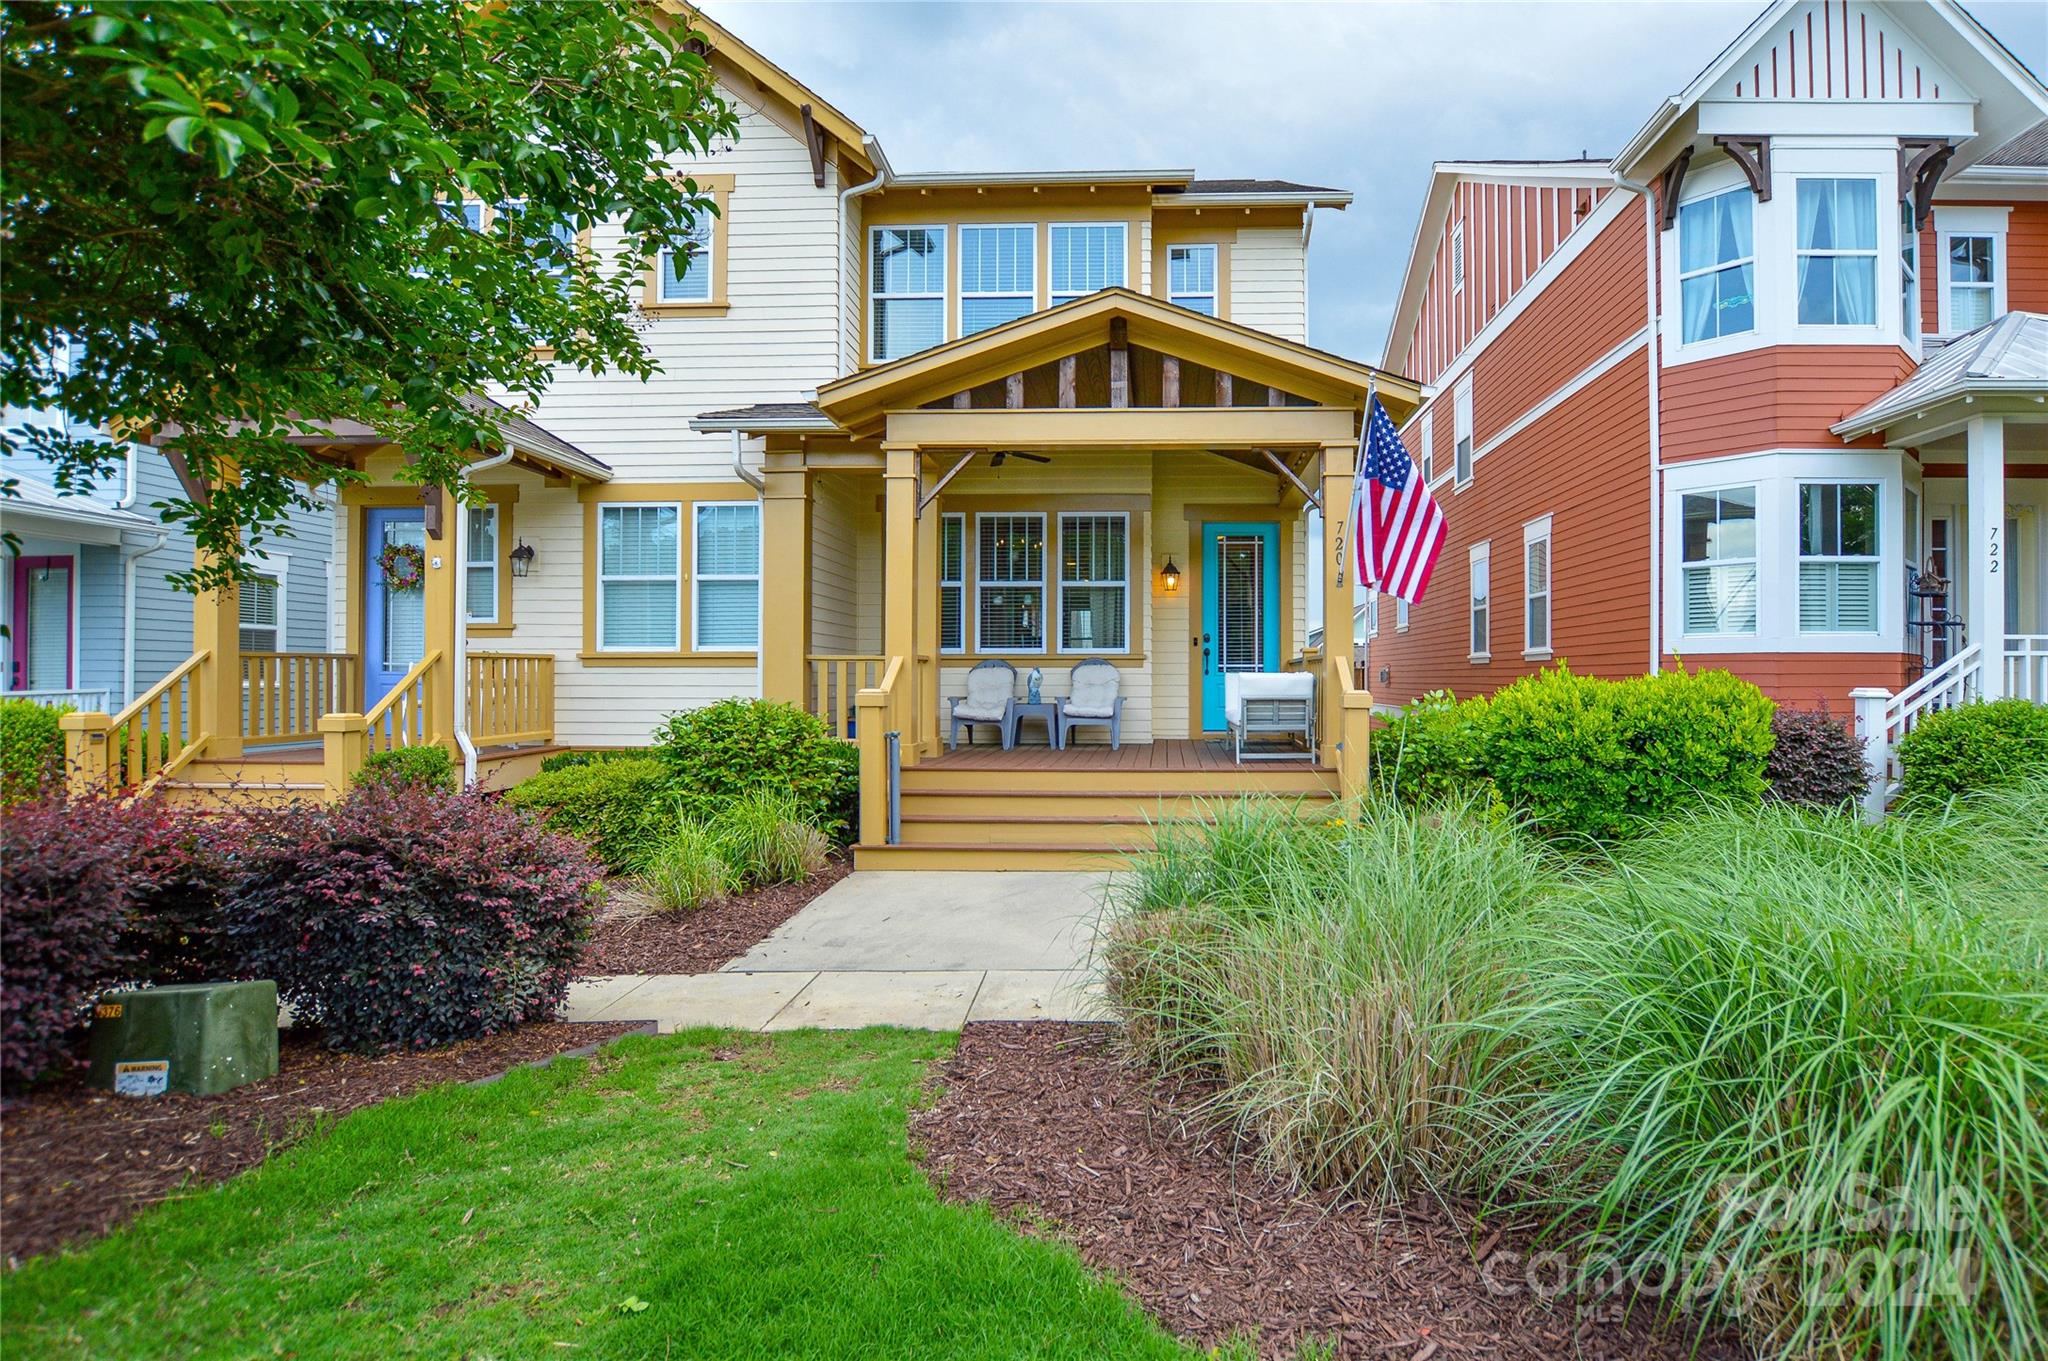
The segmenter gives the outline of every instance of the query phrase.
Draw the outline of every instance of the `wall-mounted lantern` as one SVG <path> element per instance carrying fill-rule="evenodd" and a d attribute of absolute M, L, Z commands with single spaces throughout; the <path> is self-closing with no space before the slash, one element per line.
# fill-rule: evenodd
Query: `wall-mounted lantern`
<path fill-rule="evenodd" d="M 1179 568 L 1169 554 L 1160 574 L 1160 582 L 1163 593 L 1167 595 L 1177 594 L 1180 586 L 1181 573 Z"/>
<path fill-rule="evenodd" d="M 521 539 L 509 555 L 513 577 L 524 578 L 529 576 L 537 551 Z"/>

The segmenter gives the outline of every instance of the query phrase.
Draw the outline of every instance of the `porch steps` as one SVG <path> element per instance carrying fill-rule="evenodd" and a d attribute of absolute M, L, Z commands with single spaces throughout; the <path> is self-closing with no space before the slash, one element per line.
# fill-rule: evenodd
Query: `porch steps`
<path fill-rule="evenodd" d="M 232 804 L 278 804 L 299 801 L 318 802 L 324 794 L 322 767 L 317 761 L 289 760 L 261 757 L 195 760 L 158 785 L 158 792 L 171 806 L 217 808 Z"/>

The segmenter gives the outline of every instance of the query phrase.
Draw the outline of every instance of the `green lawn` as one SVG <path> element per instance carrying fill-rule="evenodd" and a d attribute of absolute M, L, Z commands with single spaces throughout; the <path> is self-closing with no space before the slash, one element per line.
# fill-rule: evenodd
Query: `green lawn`
<path fill-rule="evenodd" d="M 444 1088 L 360 1112 L 250 1174 L 154 1212 L 76 1255 L 30 1262 L 4 1282 L 4 1350 L 11 1361 L 29 1357 L 511 1357 L 1184 1356 L 1174 1341 L 1063 1248 L 1020 1236 L 982 1212 L 941 1205 L 906 1153 L 905 1123 L 928 1061 L 949 1052 L 950 1036 L 875 1031 L 757 1036 L 705 1032 L 624 1041 L 598 1059 L 517 1073 L 485 1089 Z"/>

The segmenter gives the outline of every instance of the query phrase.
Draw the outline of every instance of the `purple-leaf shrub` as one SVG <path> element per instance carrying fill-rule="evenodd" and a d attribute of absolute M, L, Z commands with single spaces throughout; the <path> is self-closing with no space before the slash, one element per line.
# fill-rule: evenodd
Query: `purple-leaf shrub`
<path fill-rule="evenodd" d="M 1772 717 L 1773 748 L 1766 762 L 1765 775 L 1771 797 L 1787 802 L 1816 807 L 1835 808 L 1861 797 L 1868 775 L 1861 742 L 1825 711 L 1794 711 L 1781 709 Z"/>
<path fill-rule="evenodd" d="M 278 820 L 249 838 L 242 850 L 242 875 L 228 927 L 241 962 L 254 976 L 272 978 L 299 1018 L 322 1025 L 330 1045 L 360 1052 L 428 1048 L 554 1017 L 564 999 L 600 874 L 581 843 L 548 831 L 519 811 L 476 795 L 371 783 L 333 808 L 302 811 L 291 829 Z"/>

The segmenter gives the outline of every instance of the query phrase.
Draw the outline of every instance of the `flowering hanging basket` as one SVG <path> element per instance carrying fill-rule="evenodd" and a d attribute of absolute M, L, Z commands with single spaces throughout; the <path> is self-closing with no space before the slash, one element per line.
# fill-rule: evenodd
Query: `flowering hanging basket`
<path fill-rule="evenodd" d="M 378 562 L 384 583 L 389 590 L 404 591 L 420 589 L 423 583 L 425 567 L 424 550 L 419 545 L 400 543 L 388 543 L 379 554 Z"/>

